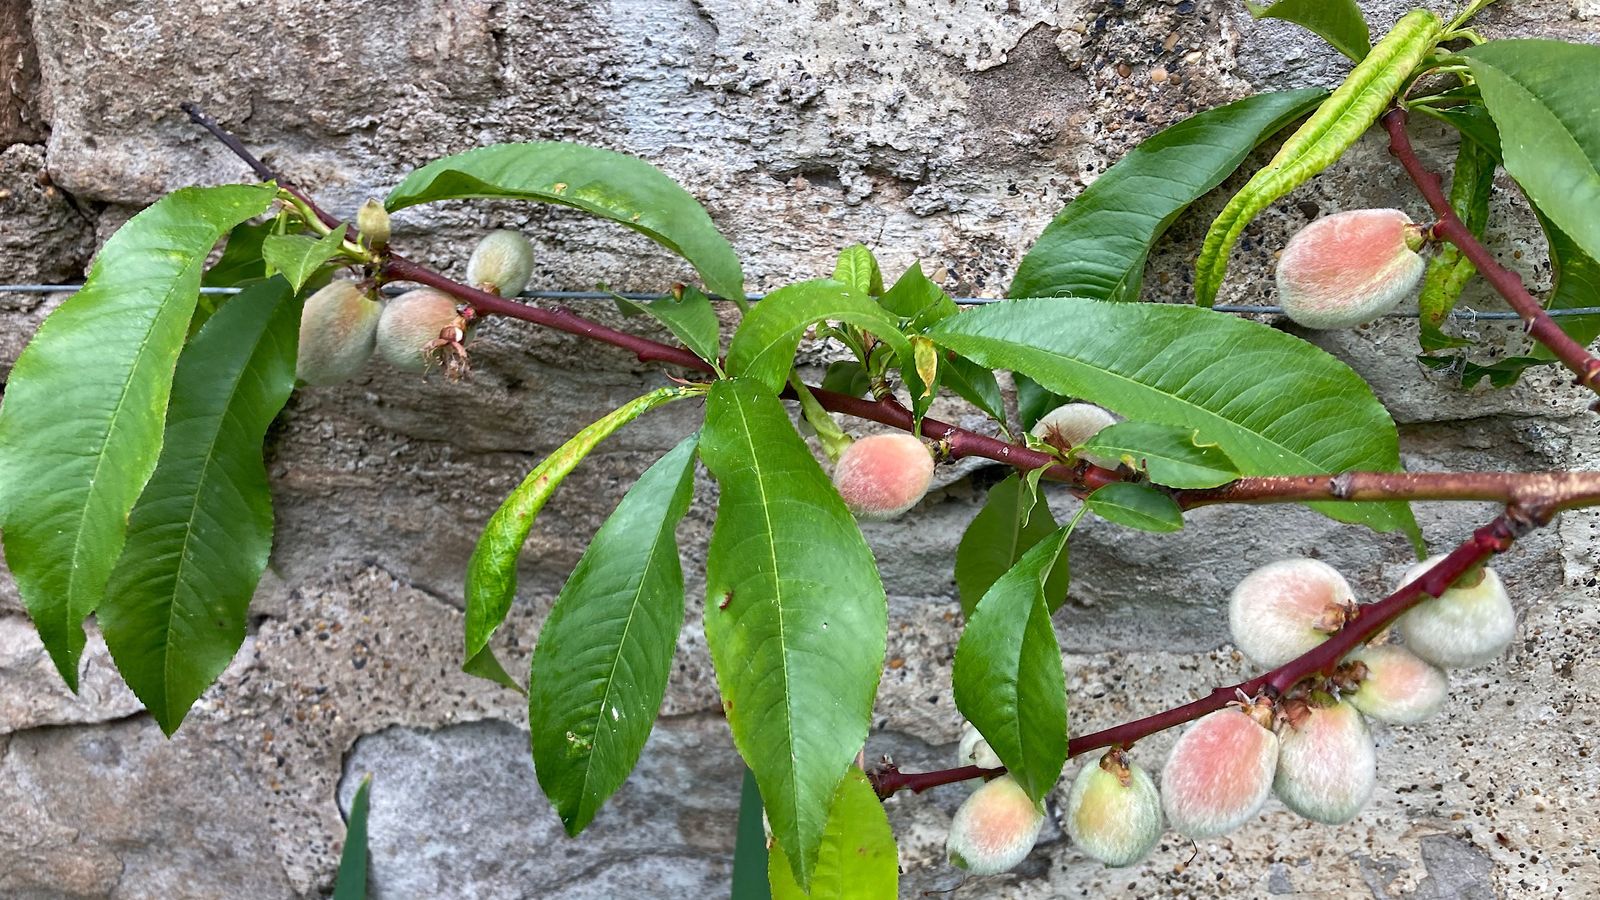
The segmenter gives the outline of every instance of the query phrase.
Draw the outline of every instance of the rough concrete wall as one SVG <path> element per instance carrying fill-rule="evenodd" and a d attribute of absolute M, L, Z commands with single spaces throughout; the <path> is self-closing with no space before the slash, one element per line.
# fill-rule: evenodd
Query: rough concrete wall
<path fill-rule="evenodd" d="M 754 289 L 826 273 L 838 247 L 865 239 L 893 272 L 918 259 L 953 291 L 997 293 L 1053 212 L 1142 137 L 1190 113 L 1259 89 L 1333 83 L 1345 64 L 1290 25 L 1252 21 L 1230 2 L 702 0 L 401 0 L 397 2 L 32 0 L 0 9 L 0 282 L 67 279 L 135 208 L 180 185 L 238 180 L 242 166 L 184 121 L 176 103 L 192 98 L 337 211 L 383 193 L 410 165 L 489 141 L 575 138 L 645 155 L 701 196 L 744 257 Z M 616 403 L 663 382 L 662 372 L 575 339 L 498 321 L 485 326 L 470 383 L 422 382 L 375 366 L 352 385 L 299 393 L 270 437 L 279 540 L 243 652 L 173 741 L 163 739 L 92 640 L 83 694 L 65 695 L 0 570 L 0 896 L 303 898 L 329 890 L 354 781 L 372 771 L 374 876 L 381 897 L 718 896 L 727 885 L 739 779 L 701 635 L 697 576 L 713 509 L 705 481 L 682 531 L 691 605 L 662 719 L 638 771 L 579 841 L 568 841 L 534 788 L 519 698 L 458 673 L 461 574 L 478 526 L 533 461 Z M 1496 665 L 1455 675 L 1456 704 L 1429 728 L 1379 730 L 1382 782 L 1373 806 L 1344 828 L 1309 825 L 1276 806 L 1236 835 L 1196 846 L 1171 836 L 1144 866 L 1113 872 L 1088 861 L 1052 829 L 1017 874 L 965 882 L 941 861 L 944 829 L 964 787 L 891 801 L 909 898 L 936 890 L 962 897 L 1158 896 L 1481 897 L 1589 893 L 1600 880 L 1595 841 L 1600 765 L 1595 764 L 1600 520 L 1586 513 L 1530 538 L 1502 563 L 1521 615 L 1519 642 Z M 1075 538 L 1073 600 L 1056 617 L 1068 658 L 1075 732 L 1150 712 L 1248 674 L 1218 616 L 1228 588 L 1250 568 L 1285 554 L 1315 554 L 1340 566 L 1367 599 L 1381 595 L 1408 563 L 1405 544 L 1289 508 L 1197 510 L 1182 534 L 1158 538 L 1087 521 Z M 1594 467 L 1600 436 L 1564 377 L 1542 371 L 1512 390 L 1459 392 L 1418 370 L 1410 322 L 1311 337 L 1368 376 L 1399 422 L 1412 469 Z M 963 466 L 919 507 L 912 528 L 868 524 L 891 595 L 890 655 L 869 750 L 916 769 L 949 764 L 959 722 L 948 688 L 959 623 L 948 560 L 996 473 Z M 539 285 L 657 289 L 685 270 L 637 236 L 557 210 L 447 203 L 398 215 L 396 241 L 458 273 L 473 234 L 502 223 L 526 229 L 540 249 Z M 695 424 L 695 409 L 658 411 L 602 446 L 546 510 L 527 553 L 521 599 L 499 649 L 511 665 L 523 664 L 556 589 L 630 479 Z M 1423 210 L 1370 137 L 1345 162 L 1279 204 L 1246 232 L 1226 299 L 1268 302 L 1271 253 L 1287 232 L 1325 211 L 1381 204 Z M 1596 39 L 1600 10 L 1592 0 L 1503 0 L 1482 19 L 1484 34 Z M 1171 235 L 1146 279 L 1154 294 L 1179 298 L 1218 192 Z M 1503 191 L 1494 249 L 1540 287 L 1550 280 L 1524 206 Z M 0 372 L 51 303 L 0 293 Z M 1453 543 L 1492 512 L 1485 505 L 1419 505 L 1429 539 Z M 1449 137 L 1421 125 L 1421 148 L 1436 169 L 1448 166 Z M 1395 21 L 1402 3 L 1363 3 L 1379 29 Z M 1154 767 L 1171 738 L 1155 737 L 1138 754 Z M 1514 343 L 1518 329 L 1484 327 L 1486 336 Z M 1477 288 L 1469 305 L 1497 305 Z"/>

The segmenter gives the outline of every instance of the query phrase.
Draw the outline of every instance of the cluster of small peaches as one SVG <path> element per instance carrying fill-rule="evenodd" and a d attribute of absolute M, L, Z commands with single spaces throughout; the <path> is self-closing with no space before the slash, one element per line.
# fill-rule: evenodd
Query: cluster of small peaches
<path fill-rule="evenodd" d="M 1496 572 L 1482 567 L 1434 599 L 1426 600 L 1399 618 L 1392 629 L 1404 643 L 1393 643 L 1388 633 L 1351 653 L 1331 676 L 1302 683 L 1276 700 L 1246 697 L 1193 723 L 1176 741 L 1161 773 L 1161 787 L 1119 747 L 1079 771 L 1062 812 L 1066 831 L 1078 848 L 1109 866 L 1128 866 L 1144 858 L 1157 845 L 1165 823 L 1193 840 L 1222 836 L 1254 818 L 1272 794 L 1292 811 L 1312 821 L 1333 825 L 1351 821 L 1370 799 L 1377 781 L 1377 758 L 1366 718 L 1394 725 L 1416 725 L 1439 712 L 1449 690 L 1446 669 L 1482 665 L 1501 655 L 1514 636 L 1515 612 Z M 1264 669 L 1281 666 L 1312 649 L 1359 611 L 1348 584 L 1335 569 L 1320 561 L 1300 558 L 1277 561 L 1255 571 L 1238 584 L 1230 598 L 1230 625 L 1235 646 Z M 995 874 L 1015 866 L 1031 851 L 1044 815 L 1013 780 L 1003 774 L 977 789 L 956 812 L 947 842 L 951 860 L 977 874 Z M 1001 763 L 969 724 L 961 744 L 959 764 L 998 767 Z M 1442 557 L 1411 567 L 1401 584 L 1417 579 Z"/>
<path fill-rule="evenodd" d="M 452 297 L 432 288 L 414 289 L 385 300 L 370 283 L 336 279 L 307 298 L 302 311 L 296 372 L 298 380 L 321 387 L 342 382 L 357 374 L 375 353 L 400 370 L 421 373 L 435 366 L 454 373 L 464 364 L 460 346 L 469 324 Z M 479 289 L 502 296 L 515 296 L 526 287 L 533 268 L 533 248 L 525 236 L 513 230 L 494 230 L 477 243 L 467 265 L 467 283 Z M 382 233 L 386 228 L 363 227 L 362 236 L 370 240 L 372 229 Z"/>

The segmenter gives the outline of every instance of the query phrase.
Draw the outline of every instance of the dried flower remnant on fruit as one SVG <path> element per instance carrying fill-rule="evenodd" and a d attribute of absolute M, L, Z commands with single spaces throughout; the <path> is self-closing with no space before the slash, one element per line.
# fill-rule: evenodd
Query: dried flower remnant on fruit
<path fill-rule="evenodd" d="M 1365 209 L 1337 213 L 1315 221 L 1293 236 L 1279 258 L 1277 277 L 1279 302 L 1290 319 L 1308 328 L 1328 329 L 1352 327 L 1372 321 L 1391 310 L 1418 285 L 1425 268 L 1425 260 L 1415 251 L 1421 244 L 1421 230 L 1401 211 L 1393 209 Z"/>
<path fill-rule="evenodd" d="M 1265 700 L 1228 707 L 1205 716 L 1189 726 L 1174 745 L 1164 767 L 1161 780 L 1161 803 L 1172 828 L 1196 840 L 1224 835 L 1256 816 L 1271 792 L 1279 751 L 1278 738 L 1271 729 L 1272 705 Z"/>
<path fill-rule="evenodd" d="M 1009 870 L 1026 858 L 1037 840 L 1043 821 L 1043 813 L 1020 786 L 1008 775 L 1002 775 L 977 788 L 958 809 L 952 820 L 947 841 L 947 852 L 951 863 L 976 875 L 993 875 Z"/>
<path fill-rule="evenodd" d="M 909 510 L 926 494 L 935 467 L 928 446 L 910 434 L 895 433 L 871 436 L 855 441 L 840 456 L 833 474 L 833 483 L 852 512 L 860 518 L 876 520 L 891 519 Z"/>
<path fill-rule="evenodd" d="M 1348 658 L 1364 670 L 1358 685 L 1344 698 L 1367 716 L 1390 724 L 1411 725 L 1420 723 L 1434 716 L 1442 707 L 1448 695 L 1448 674 L 1400 645 L 1385 644 L 1361 647 Z"/>
<path fill-rule="evenodd" d="M 963 723 L 959 745 L 957 766 L 975 765 L 983 768 L 998 768 L 1003 765 L 986 740 L 969 720 Z"/>
<path fill-rule="evenodd" d="M 322 386 L 337 384 L 354 376 L 366 363 L 373 353 L 376 333 L 383 307 L 351 281 L 334 281 L 312 294 L 303 305 L 297 354 L 296 377 L 308 384 Z"/>
<path fill-rule="evenodd" d="M 1121 750 L 1113 748 L 1096 761 L 1085 765 L 1074 781 L 1065 806 L 1064 825 L 1073 843 L 1090 856 L 1110 867 L 1124 867 L 1140 861 L 1157 845 L 1162 832 L 1162 813 L 1160 797 L 1150 776 Z"/>
<path fill-rule="evenodd" d="M 1502 581 L 1492 568 L 1481 567 L 1476 584 L 1470 582 L 1474 575 L 1470 575 L 1445 591 L 1439 598 L 1422 600 L 1397 621 L 1396 629 L 1411 652 L 1434 665 L 1449 668 L 1480 666 L 1499 658 L 1515 637 L 1516 615 Z M 1410 568 L 1401 581 L 1402 586 L 1417 579 L 1443 559 L 1442 554 Z"/>
<path fill-rule="evenodd" d="M 524 235 L 514 230 L 502 229 L 488 233 L 479 241 L 469 259 L 466 272 L 467 282 L 477 288 L 503 296 L 515 296 L 525 289 L 531 276 L 534 258 L 532 245 Z"/>
<path fill-rule="evenodd" d="M 464 335 L 464 321 L 458 313 L 454 300 L 442 292 L 427 287 L 404 293 L 387 301 L 377 324 L 376 343 L 378 354 L 391 364 L 405 371 L 421 373 L 442 360 L 438 353 L 445 333 Z"/>
<path fill-rule="evenodd" d="M 1307 557 L 1276 561 L 1253 571 L 1234 588 L 1229 601 L 1229 626 L 1235 645 L 1256 664 L 1268 669 L 1280 666 L 1314 648 L 1345 623 L 1356 608 L 1351 587 L 1337 571 L 1325 563 Z"/>
<path fill-rule="evenodd" d="M 1279 736 L 1280 749 L 1273 791 L 1289 809 L 1308 819 L 1335 826 L 1353 820 L 1370 799 L 1376 784 L 1376 753 L 1370 731 L 1358 710 L 1345 701 L 1320 705 L 1299 700 L 1285 701 L 1286 723 Z"/>
<path fill-rule="evenodd" d="M 1116 422 L 1111 413 L 1096 405 L 1085 403 L 1067 403 L 1051 411 L 1039 419 L 1030 431 L 1031 435 L 1063 453 L 1086 442 L 1100 431 Z M 1115 469 L 1120 465 L 1120 460 L 1090 454 L 1081 457 L 1100 468 Z"/>

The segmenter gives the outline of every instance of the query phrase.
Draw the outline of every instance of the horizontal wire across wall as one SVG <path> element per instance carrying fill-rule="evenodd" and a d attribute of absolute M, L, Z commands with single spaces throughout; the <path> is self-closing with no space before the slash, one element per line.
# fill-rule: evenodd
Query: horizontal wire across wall
<path fill-rule="evenodd" d="M 545 290 L 541 291 L 525 291 L 518 295 L 518 299 L 576 301 L 599 301 L 621 299 L 633 301 L 649 301 L 665 299 L 671 295 L 665 293 Z M 82 284 L 0 284 L 0 293 L 73 293 L 82 288 Z M 1520 318 L 1519 313 L 1508 311 L 1480 311 L 1457 309 L 1450 312 L 1450 318 L 1457 321 L 1514 321 Z M 1212 306 L 1213 311 L 1236 314 L 1267 315 L 1283 314 L 1282 306 L 1224 305 Z M 1548 310 L 1547 314 L 1553 317 L 1600 315 L 1600 306 Z M 1003 302 L 1007 299 L 1057 299 L 1053 298 L 1014 298 L 958 297 L 953 300 L 961 306 L 977 306 Z M 201 287 L 201 294 L 235 294 L 242 290 L 235 287 Z M 1398 311 L 1385 314 L 1389 318 L 1418 318 L 1420 313 Z M 764 294 L 749 294 L 746 299 L 758 303 Z M 389 285 L 384 291 L 393 294 L 404 290 Z"/>

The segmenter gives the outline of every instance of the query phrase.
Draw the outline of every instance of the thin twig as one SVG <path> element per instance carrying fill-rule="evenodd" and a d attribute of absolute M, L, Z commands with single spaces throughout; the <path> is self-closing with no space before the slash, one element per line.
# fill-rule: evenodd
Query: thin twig
<path fill-rule="evenodd" d="M 1521 316 L 1531 337 L 1546 347 L 1576 376 L 1576 383 L 1600 394 L 1600 361 L 1560 328 L 1528 290 L 1518 275 L 1501 265 L 1454 211 L 1439 176 L 1426 168 L 1417 156 L 1406 130 L 1407 112 L 1397 107 L 1385 114 L 1382 121 L 1390 137 L 1390 149 L 1440 220 L 1433 228 L 1434 236 L 1451 242 L 1473 263 L 1484 278 Z M 1600 400 L 1590 406 L 1600 413 Z"/>
<path fill-rule="evenodd" d="M 1262 694 L 1275 698 L 1309 677 L 1328 676 L 1349 653 L 1378 634 L 1404 612 L 1424 599 L 1441 595 L 1455 581 L 1493 555 L 1504 551 L 1521 535 L 1548 522 L 1551 512 L 1513 507 L 1479 529 L 1459 547 L 1420 576 L 1380 601 L 1360 606 L 1357 615 L 1323 643 L 1289 663 L 1241 683 L 1216 688 L 1203 698 L 1133 721 L 1069 740 L 1068 758 L 1109 747 L 1129 748 L 1141 739 L 1222 709 L 1241 694 L 1252 698 Z M 919 773 L 902 772 L 892 765 L 869 775 L 880 797 L 886 798 L 903 789 L 919 792 L 935 786 L 1001 773 L 1005 769 L 985 769 L 973 766 Z"/>

